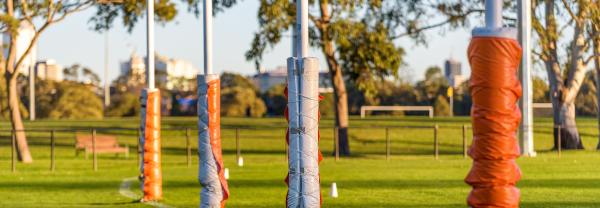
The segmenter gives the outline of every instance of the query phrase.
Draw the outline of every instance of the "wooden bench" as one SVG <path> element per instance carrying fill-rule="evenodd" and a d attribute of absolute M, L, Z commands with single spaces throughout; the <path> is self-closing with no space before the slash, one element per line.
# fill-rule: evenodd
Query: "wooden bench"
<path fill-rule="evenodd" d="M 125 153 L 125 157 L 128 158 L 129 156 L 129 148 L 127 144 L 123 147 L 119 146 L 118 142 L 115 136 L 105 135 L 96 135 L 96 154 L 105 153 L 114 153 L 117 155 L 120 153 Z M 88 154 L 94 152 L 92 135 L 76 135 L 76 142 L 75 146 L 76 154 L 78 156 L 81 151 L 85 152 L 85 157 L 87 160 Z"/>

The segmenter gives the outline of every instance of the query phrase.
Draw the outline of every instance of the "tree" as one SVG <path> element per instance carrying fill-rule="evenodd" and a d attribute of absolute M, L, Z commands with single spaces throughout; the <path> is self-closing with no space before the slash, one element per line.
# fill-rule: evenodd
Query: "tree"
<path fill-rule="evenodd" d="M 533 88 L 533 102 L 538 103 L 545 103 L 550 102 L 549 93 L 549 87 L 546 81 L 537 76 L 533 76 L 532 78 Z"/>
<path fill-rule="evenodd" d="M 551 0 L 532 0 L 532 7 L 533 30 L 537 36 L 538 46 L 534 53 L 536 58 L 542 62 L 548 74 L 548 80 L 550 87 L 550 97 L 553 104 L 554 114 L 554 125 L 562 127 L 561 133 L 562 145 L 564 149 L 576 149 L 583 148 L 575 121 L 575 100 L 585 76 L 586 65 L 599 54 L 590 52 L 591 41 L 598 38 L 598 33 L 590 32 L 598 29 L 598 0 L 590 0 L 559 1 Z M 446 9 L 441 13 L 465 20 L 472 14 L 478 13 L 477 9 L 481 4 L 482 0 L 464 0 L 457 4 L 449 3 L 439 3 Z M 505 1 L 504 8 L 513 8 L 513 13 L 516 1 Z M 557 143 L 558 129 L 554 128 L 555 149 Z M 514 22 L 514 18 L 504 17 Z M 593 28 L 587 25 L 595 25 Z"/>
<path fill-rule="evenodd" d="M 444 25 L 448 23 L 460 24 L 465 18 L 449 18 L 439 23 L 429 24 L 431 17 L 424 14 L 433 10 L 437 11 L 452 9 L 448 7 L 431 6 L 428 1 L 403 0 L 399 1 L 339 1 L 321 0 L 312 2 L 309 17 L 312 24 L 309 29 L 311 36 L 311 45 L 320 49 L 326 60 L 334 90 L 335 121 L 338 131 L 341 156 L 350 154 L 348 138 L 348 92 L 346 88 L 346 82 L 349 78 L 368 98 L 375 95 L 375 82 L 388 77 L 397 77 L 397 72 L 402 62 L 403 49 L 393 44 L 398 38 L 407 37 L 413 38 L 420 42 L 425 42 L 422 32 L 426 30 Z M 255 60 L 258 69 L 262 58 L 268 47 L 272 47 L 280 42 L 284 32 L 295 24 L 295 5 L 288 0 L 275 0 L 271 1 L 262 1 L 258 13 L 260 28 L 256 33 L 250 49 L 246 54 L 247 60 Z M 237 1 L 233 0 L 220 0 L 216 5 L 216 11 L 234 5 Z M 462 14 L 475 11 L 458 11 Z"/>
<path fill-rule="evenodd" d="M 99 75 L 94 72 L 89 68 L 87 67 L 83 67 L 82 70 L 82 74 L 84 78 L 85 78 L 84 83 L 93 85 L 94 86 L 99 86 L 100 82 L 100 78 Z"/>
<path fill-rule="evenodd" d="M 79 80 L 79 73 L 81 66 L 78 64 L 74 64 L 70 66 L 63 69 L 63 76 L 65 80 L 68 80 L 74 82 L 78 82 Z"/>
<path fill-rule="evenodd" d="M 135 116 L 139 115 L 140 109 L 140 105 L 139 96 L 127 91 L 121 91 L 123 92 L 118 92 L 111 98 L 112 100 L 111 104 L 108 110 L 108 116 L 116 117 Z"/>
<path fill-rule="evenodd" d="M 592 45 L 593 49 L 592 55 L 596 55 L 594 59 L 596 76 L 595 83 L 596 81 L 596 87 L 600 86 L 600 6 L 600 2 L 597 0 L 590 7 L 591 22 L 590 27 L 589 36 L 593 38 L 590 40 L 594 43 Z M 598 107 L 597 113 L 598 119 L 598 128 L 600 132 L 600 90 L 596 90 L 596 95 Z M 597 148 L 600 151 L 600 139 Z M 598 137 L 600 138 L 600 133 Z"/>
<path fill-rule="evenodd" d="M 436 116 L 450 116 L 450 106 L 448 102 L 446 97 L 442 95 L 438 95 L 435 101 L 434 106 L 434 111 Z"/>
<path fill-rule="evenodd" d="M 0 33 L 4 33 L 8 34 L 8 46 L 6 55 L 0 56 L 1 70 L 4 74 L 6 85 L 7 100 L 12 129 L 16 131 L 17 150 L 19 160 L 25 163 L 30 163 L 33 161 L 28 146 L 21 114 L 19 96 L 17 89 L 17 78 L 21 67 L 25 59 L 39 39 L 42 33 L 52 26 L 60 22 L 74 13 L 79 12 L 92 7 L 97 0 L 55 0 L 47 1 L 5 0 L 0 5 L 0 10 L 4 11 L 0 16 Z M 143 14 L 146 0 L 123 0 L 121 5 L 111 4 L 107 4 L 95 5 L 97 9 L 96 15 L 89 20 L 94 26 L 94 30 L 101 31 L 109 29 L 116 18 L 121 16 L 124 24 L 130 31 Z M 167 22 L 173 20 L 177 13 L 176 7 L 172 0 L 159 0 L 155 6 L 156 20 L 160 22 Z M 16 49 L 19 35 L 18 28 L 23 23 L 33 25 L 34 30 L 34 34 L 31 40 L 26 44 L 24 53 L 19 58 Z M 191 6 L 190 10 L 197 11 L 198 0 L 181 0 Z"/>
<path fill-rule="evenodd" d="M 224 72 L 221 76 L 221 115 L 226 116 L 234 116 L 239 117 L 243 116 L 254 117 L 261 117 L 267 112 L 267 108 L 264 102 L 260 97 L 256 86 L 248 79 L 238 74 Z"/>
<path fill-rule="evenodd" d="M 89 87 L 79 84 L 68 84 L 61 93 L 54 107 L 49 113 L 48 117 L 52 119 L 98 119 L 103 117 L 103 102 Z"/>
<path fill-rule="evenodd" d="M 543 12 L 543 15 L 539 14 L 533 15 L 533 28 L 539 40 L 539 51 L 534 52 L 543 63 L 547 71 L 550 88 L 550 95 L 554 111 L 554 124 L 561 127 L 561 147 L 567 149 L 584 149 L 581 140 L 575 121 L 575 103 L 576 97 L 584 80 L 586 67 L 594 55 L 587 57 L 587 53 L 589 48 L 589 41 L 586 41 L 586 26 L 590 20 L 591 8 L 595 6 L 590 0 L 579 0 L 569 3 L 562 1 L 563 8 L 557 7 L 558 2 L 551 0 L 539 0 L 533 2 L 533 10 Z M 568 28 L 572 29 L 572 36 L 568 40 L 562 28 Z M 557 148 L 558 130 L 556 127 L 554 131 L 555 148 Z M 564 18 L 568 20 L 566 25 L 561 27 L 559 18 Z M 568 47 L 560 47 L 560 43 L 566 43 Z M 558 54 L 568 54 L 567 57 L 562 57 Z M 566 17 L 559 15 L 567 13 Z M 560 49 L 567 49 L 564 52 Z"/>

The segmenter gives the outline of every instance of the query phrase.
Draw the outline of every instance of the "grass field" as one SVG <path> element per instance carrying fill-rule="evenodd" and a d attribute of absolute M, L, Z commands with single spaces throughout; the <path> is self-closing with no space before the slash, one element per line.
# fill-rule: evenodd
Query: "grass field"
<path fill-rule="evenodd" d="M 357 118 L 352 119 L 350 133 L 353 156 L 336 162 L 332 156 L 332 120 L 324 119 L 321 123 L 321 149 L 326 157 L 321 166 L 321 181 L 324 207 L 465 207 L 465 199 L 470 189 L 463 181 L 472 161 L 462 158 L 462 125 L 470 122 L 469 117 L 432 119 L 415 117 L 396 118 L 388 117 L 376 117 L 362 120 Z M 137 161 L 134 153 L 129 159 L 112 155 L 99 155 L 98 172 L 92 171 L 92 160 L 74 154 L 74 132 L 56 132 L 56 172 L 50 172 L 49 132 L 33 132 L 28 134 L 35 163 L 31 164 L 17 164 L 17 173 L 11 173 L 9 132 L 0 132 L 0 207 L 148 207 L 119 194 L 119 188 L 123 179 L 137 176 Z M 522 158 L 518 160 L 524 176 L 518 185 L 522 193 L 522 207 L 600 207 L 600 152 L 594 151 L 599 139 L 595 119 L 581 118 L 578 122 L 586 151 L 563 151 L 561 159 L 552 151 L 551 120 L 545 119 L 536 120 L 535 141 L 538 158 Z M 225 166 L 231 171 L 230 185 L 231 197 L 227 207 L 284 207 L 286 187 L 283 182 L 287 168 L 284 140 L 285 124 L 282 118 L 249 119 L 245 118 L 223 118 L 223 142 Z M 166 131 L 162 131 L 163 153 L 164 204 L 175 207 L 198 207 L 200 185 L 197 181 L 197 159 L 194 155 L 191 167 L 187 166 L 185 131 L 180 130 Z M 98 128 L 98 133 L 116 135 L 122 144 L 128 144 L 133 152 L 136 144 L 135 131 L 131 130 L 106 128 L 137 128 L 138 119 L 107 119 L 96 121 L 38 121 L 25 124 L 29 129 Z M 400 126 L 431 126 L 439 124 L 440 160 L 433 160 L 433 129 L 393 128 Z M 163 128 L 195 127 L 196 118 L 163 118 Z M 235 162 L 235 132 L 234 128 L 240 128 L 241 148 L 245 163 L 245 167 L 236 167 Z M 392 157 L 388 162 L 386 156 L 385 127 L 389 127 Z M 338 184 L 340 198 L 335 199 L 327 197 L 332 181 Z M 192 130 L 191 141 L 195 153 L 196 135 Z M 9 123 L 0 121 L 0 129 L 9 129 Z M 138 184 L 132 184 L 131 189 L 140 195 Z"/>

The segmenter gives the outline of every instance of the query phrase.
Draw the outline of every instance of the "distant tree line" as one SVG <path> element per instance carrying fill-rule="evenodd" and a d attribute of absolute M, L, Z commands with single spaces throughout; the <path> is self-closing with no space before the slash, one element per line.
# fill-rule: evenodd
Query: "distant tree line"
<path fill-rule="evenodd" d="M 119 78 L 114 81 L 111 88 L 111 105 L 104 109 L 102 102 L 102 92 L 98 75 L 88 68 L 75 64 L 64 69 L 63 73 L 65 80 L 60 82 L 36 79 L 36 112 L 38 118 L 63 119 L 97 119 L 105 116 L 114 117 L 125 117 L 138 116 L 140 111 L 139 92 L 144 86 L 128 86 L 124 79 Z M 375 83 L 374 87 L 375 91 L 369 95 L 358 89 L 352 79 L 345 79 L 349 95 L 349 112 L 355 115 L 360 113 L 360 107 L 366 105 L 399 106 L 399 105 L 434 106 L 435 116 L 450 116 L 449 98 L 447 92 L 449 85 L 440 67 L 434 66 L 426 69 L 423 80 L 413 83 L 398 79 L 382 79 Z M 221 115 L 227 117 L 249 117 L 282 116 L 287 103 L 284 93 L 285 84 L 275 85 L 262 94 L 250 78 L 238 74 L 225 72 L 221 76 Z M 169 91 L 163 88 L 163 114 L 173 116 L 191 116 L 196 115 L 196 105 L 197 99 L 195 89 L 191 91 Z M 576 111 L 579 116 L 596 116 L 598 107 L 596 92 L 595 71 L 588 71 L 576 100 Z M 459 116 L 470 116 L 471 99 L 467 80 L 454 90 L 454 104 L 453 114 Z M 550 103 L 549 88 L 547 81 L 535 76 L 532 81 L 534 86 L 533 97 L 535 103 Z M 329 93 L 323 93 L 320 105 L 320 111 L 323 117 L 333 117 L 335 113 L 333 95 Z M 425 115 L 418 112 L 378 112 L 374 114 L 395 116 L 414 115 Z M 28 93 L 21 93 L 22 106 L 21 111 L 26 117 L 29 113 L 27 107 L 29 100 Z M 0 102 L 0 118 L 8 119 L 8 112 L 6 103 Z M 19 86 L 20 92 L 28 92 L 27 77 L 21 76 L 23 80 Z M 4 88 L 4 83 L 0 81 L 0 89 Z M 0 90 L 0 96 L 5 96 L 5 92 Z"/>

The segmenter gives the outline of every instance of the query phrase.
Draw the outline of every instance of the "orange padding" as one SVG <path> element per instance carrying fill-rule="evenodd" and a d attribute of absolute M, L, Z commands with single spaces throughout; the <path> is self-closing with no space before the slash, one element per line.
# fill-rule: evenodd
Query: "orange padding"
<path fill-rule="evenodd" d="M 503 38 L 487 37 L 474 37 L 468 49 L 468 57 L 472 69 L 470 85 L 470 90 L 473 101 L 472 113 L 473 133 L 473 143 L 468 153 L 473 159 L 473 165 L 465 180 L 473 188 L 467 200 L 469 206 L 478 208 L 483 207 L 492 207 L 515 208 L 519 207 L 520 195 L 519 189 L 514 186 L 521 176 L 521 172 L 515 160 L 520 155 L 516 137 L 516 133 L 521 117 L 520 111 L 516 103 L 522 93 L 520 83 L 516 75 L 521 57 L 521 48 L 515 40 Z"/>
<path fill-rule="evenodd" d="M 157 90 L 153 91 L 148 90 L 147 95 L 145 128 L 144 159 L 144 179 L 143 190 L 144 194 L 143 201 L 154 201 L 162 199 L 162 184 L 161 161 L 160 123 L 160 91 Z"/>
<path fill-rule="evenodd" d="M 289 111 L 287 106 L 284 110 L 284 116 L 287 122 L 289 123 Z M 289 148 L 289 127 L 286 132 L 286 144 Z M 319 163 L 324 159 L 320 150 L 318 150 L 318 161 Z M 288 95 L 288 90 L 287 85 L 284 90 L 284 95 L 287 101 Z M 289 187 L 289 172 L 286 176 L 285 180 L 284 180 L 287 186 L 288 185 Z M 318 142 L 320 142 L 320 130 L 318 130 Z M 323 100 L 323 96 L 319 95 L 319 101 L 321 101 Z M 320 112 L 318 112 L 318 120 L 320 120 Z M 321 195 L 320 199 L 321 205 L 322 203 L 322 197 Z M 287 202 L 287 196 L 286 199 L 286 207 L 288 203 Z"/>
<path fill-rule="evenodd" d="M 210 141 L 213 155 L 217 163 L 218 173 L 221 185 L 223 192 L 223 197 L 221 203 L 221 207 L 225 207 L 225 202 L 228 198 L 230 193 L 229 192 L 227 181 L 225 178 L 221 144 L 220 117 L 220 79 L 216 79 L 208 81 L 207 85 L 208 109 L 209 121 L 208 125 L 210 137 Z"/>

